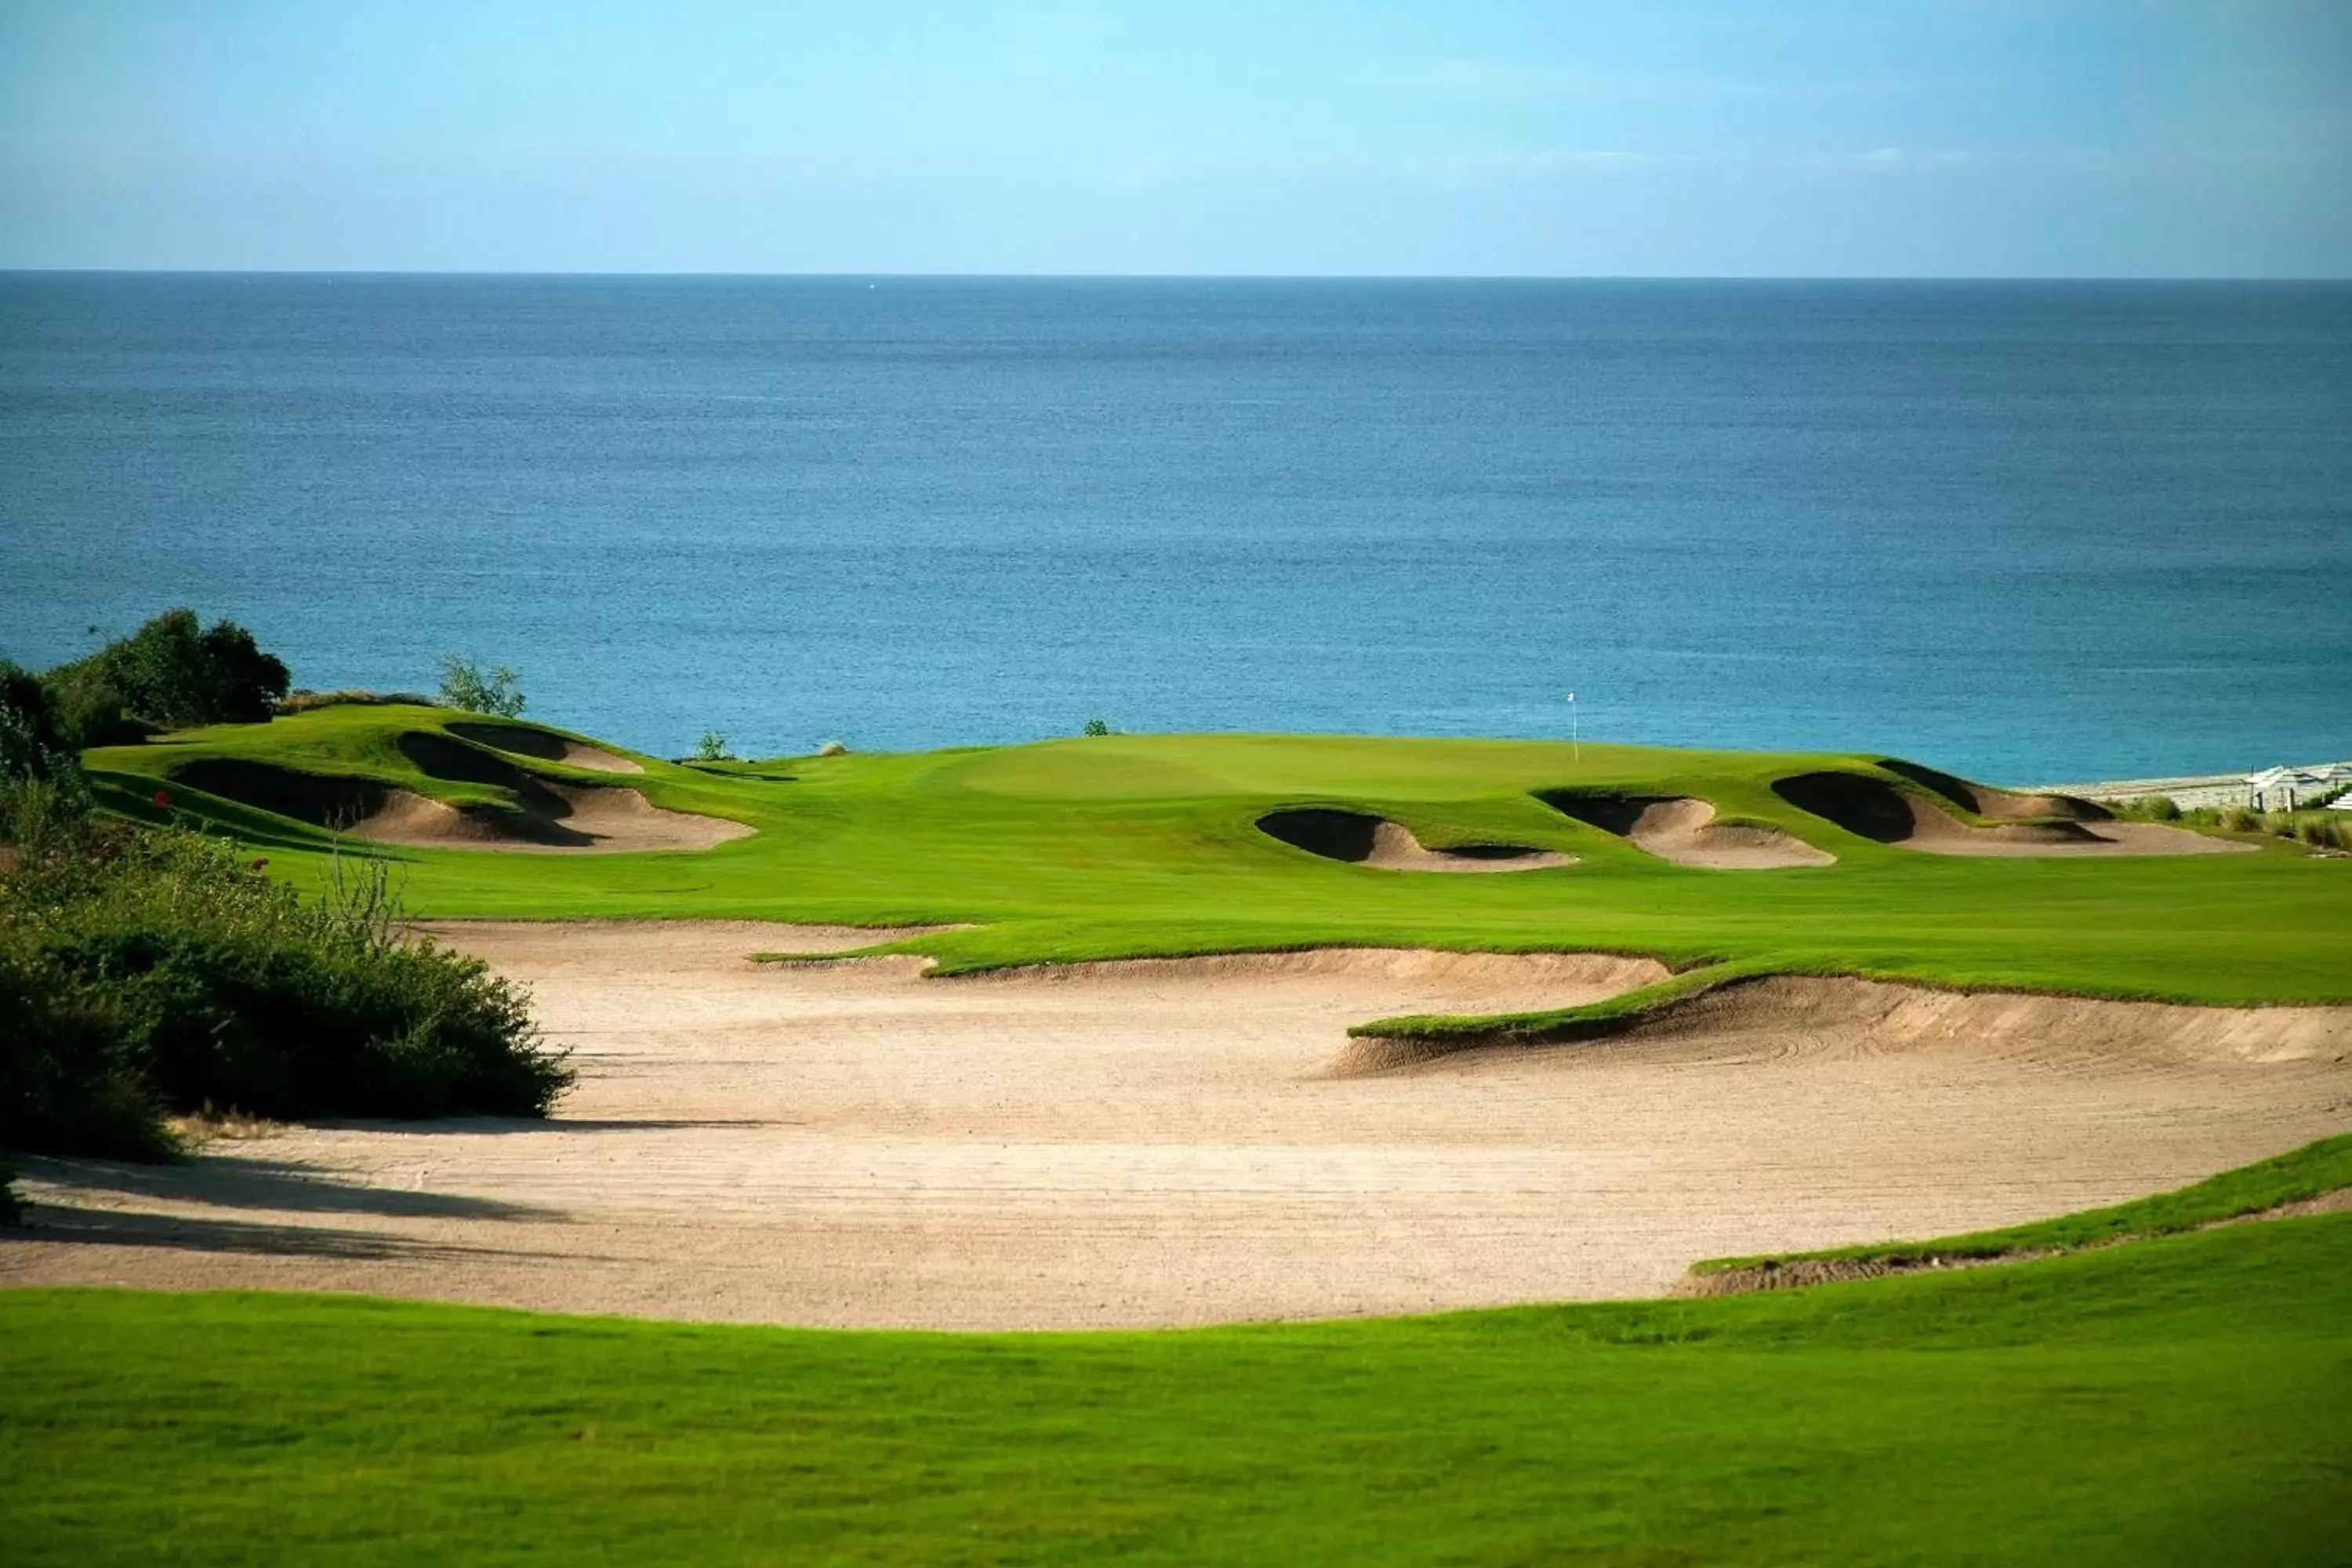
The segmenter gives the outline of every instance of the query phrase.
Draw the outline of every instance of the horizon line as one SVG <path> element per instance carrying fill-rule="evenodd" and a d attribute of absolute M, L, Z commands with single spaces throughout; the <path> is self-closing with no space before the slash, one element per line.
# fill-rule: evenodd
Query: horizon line
<path fill-rule="evenodd" d="M 412 278 L 644 279 L 702 279 L 754 280 L 1169 282 L 1493 282 L 1791 283 L 2248 284 L 2311 285 L 2352 283 L 2352 274 L 1973 273 L 1762 273 L 1318 272 L 968 271 L 677 269 L 222 267 L 55 267 L 0 265 L 0 277 Z"/>

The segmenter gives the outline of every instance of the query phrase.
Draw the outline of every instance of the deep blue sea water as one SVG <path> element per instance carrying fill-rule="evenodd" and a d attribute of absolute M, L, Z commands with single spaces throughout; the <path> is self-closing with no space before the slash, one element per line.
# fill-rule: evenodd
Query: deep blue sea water
<path fill-rule="evenodd" d="M 445 649 L 514 666 L 538 715 L 660 752 L 719 729 L 740 751 L 910 747 L 1067 734 L 1096 715 L 1122 729 L 1561 734 L 1572 688 L 1585 735 L 1666 743 L 1885 749 L 2006 782 L 2234 768 L 2352 753 L 2352 285 L 991 280 L 0 275 L 0 654 L 47 664 L 176 603 L 244 622 L 310 686 L 430 687 Z"/>

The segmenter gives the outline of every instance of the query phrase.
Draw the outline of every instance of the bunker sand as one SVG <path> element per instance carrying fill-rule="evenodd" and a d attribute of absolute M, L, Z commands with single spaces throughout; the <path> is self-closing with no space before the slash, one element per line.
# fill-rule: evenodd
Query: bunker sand
<path fill-rule="evenodd" d="M 1952 1233 L 2106 1204 L 2177 1185 L 2343 1129 L 2352 1113 L 2352 1008 L 2225 1010 L 1932 992 L 1841 980 L 1776 980 L 1727 988 L 1626 1037 L 1560 1047 L 1473 1052 L 1375 1077 L 1336 1074 L 1347 1024 L 1387 1014 L 1531 1009 L 1590 1000 L 1656 977 L 1654 963 L 1604 956 L 1349 952 L 1113 963 L 938 981 L 908 958 L 758 967 L 752 950 L 841 951 L 892 933 L 740 923 L 449 925 L 450 939 L 535 986 L 543 1020 L 583 1073 L 559 1120 L 289 1129 L 268 1139 L 215 1142 L 184 1167 L 28 1162 L 37 1230 L 0 1245 L 0 1278 L 21 1282 L 337 1289 L 668 1318 L 977 1329 L 1180 1324 L 1665 1293 L 1696 1258 Z"/>

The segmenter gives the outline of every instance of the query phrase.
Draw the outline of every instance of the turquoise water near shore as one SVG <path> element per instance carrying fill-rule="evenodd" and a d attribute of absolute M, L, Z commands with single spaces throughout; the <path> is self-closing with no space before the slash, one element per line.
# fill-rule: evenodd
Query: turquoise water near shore
<path fill-rule="evenodd" d="M 2190 773 L 2352 752 L 2352 285 L 1460 282 L 145 276 L 0 274 L 0 655 L 46 664 L 173 603 L 245 621 L 311 686 L 428 687 L 445 649 L 515 666 L 539 715 L 667 753 L 717 728 L 743 751 L 926 746 L 1069 733 L 1096 715 L 1120 728 L 1560 735 L 1573 689 L 1585 735 L 1657 743 L 1887 749 L 1997 780 Z"/>

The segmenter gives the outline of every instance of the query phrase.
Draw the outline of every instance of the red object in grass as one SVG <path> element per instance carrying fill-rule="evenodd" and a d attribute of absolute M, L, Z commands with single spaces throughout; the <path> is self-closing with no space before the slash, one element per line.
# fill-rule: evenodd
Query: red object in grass
<path fill-rule="evenodd" d="M 158 789 L 152 797 L 155 806 L 168 808 L 170 803 L 167 792 Z"/>

